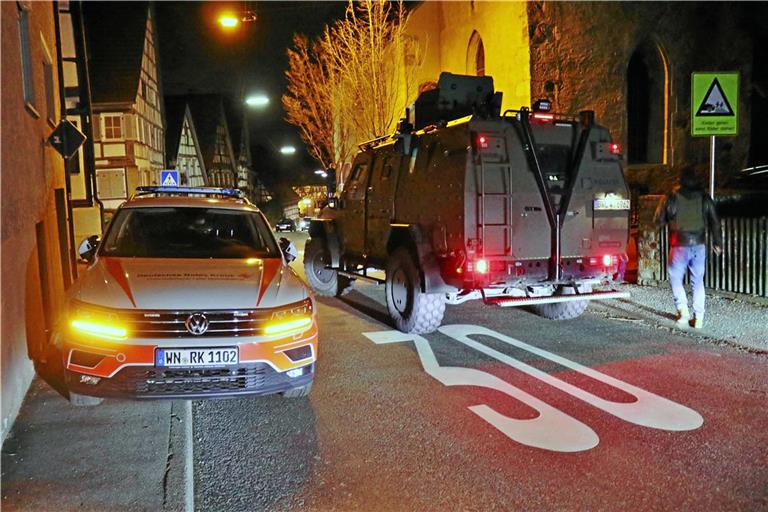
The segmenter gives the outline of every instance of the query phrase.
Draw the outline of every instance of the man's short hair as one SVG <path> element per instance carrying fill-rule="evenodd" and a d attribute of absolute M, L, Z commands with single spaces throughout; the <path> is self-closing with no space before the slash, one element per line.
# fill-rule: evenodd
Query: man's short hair
<path fill-rule="evenodd" d="M 698 175 L 693 165 L 687 164 L 679 167 L 679 183 L 682 189 L 696 189 L 701 187 L 701 183 Z"/>

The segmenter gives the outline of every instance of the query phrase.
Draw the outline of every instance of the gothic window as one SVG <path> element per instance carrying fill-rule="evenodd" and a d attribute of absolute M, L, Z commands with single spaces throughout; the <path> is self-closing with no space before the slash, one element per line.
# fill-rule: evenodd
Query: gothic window
<path fill-rule="evenodd" d="M 477 31 L 474 31 L 470 39 L 467 53 L 466 70 L 467 74 L 479 76 L 485 76 L 485 56 L 484 45 L 482 39 Z"/>
<path fill-rule="evenodd" d="M 668 121 L 667 110 L 668 93 L 667 66 L 666 61 L 659 47 L 651 42 L 647 42 L 640 45 L 631 56 L 627 70 L 626 80 L 627 86 L 627 155 L 629 164 L 666 164 L 667 126 Z"/>

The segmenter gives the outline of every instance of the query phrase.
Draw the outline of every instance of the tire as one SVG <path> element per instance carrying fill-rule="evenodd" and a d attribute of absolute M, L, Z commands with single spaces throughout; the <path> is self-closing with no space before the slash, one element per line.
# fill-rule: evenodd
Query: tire
<path fill-rule="evenodd" d="M 552 320 L 568 320 L 576 318 L 582 315 L 588 307 L 589 301 L 586 300 L 582 301 L 576 301 L 533 305 L 531 308 L 536 314 Z M 555 295 L 571 295 L 575 294 L 575 290 L 571 287 L 562 287 Z"/>
<path fill-rule="evenodd" d="M 337 296 L 347 292 L 351 286 L 348 282 L 351 280 L 340 277 L 336 271 L 325 268 L 330 261 L 329 255 L 323 239 L 319 238 L 309 238 L 305 244 L 304 259 L 304 268 L 308 283 L 317 294 L 321 296 Z"/>
<path fill-rule="evenodd" d="M 428 294 L 421 291 L 420 282 L 420 272 L 410 252 L 405 248 L 399 248 L 393 252 L 388 261 L 386 272 L 385 292 L 388 311 L 397 329 L 405 333 L 424 334 L 433 332 L 441 325 L 445 310 L 444 298 L 442 294 Z"/>
<path fill-rule="evenodd" d="M 82 395 L 77 393 L 69 392 L 69 400 L 72 406 L 82 407 L 95 406 L 99 405 L 103 402 L 103 398 L 95 397 L 86 395 Z"/>
<path fill-rule="evenodd" d="M 306 385 L 294 388 L 281 393 L 282 398 L 299 398 L 308 396 L 312 388 L 312 381 Z"/>

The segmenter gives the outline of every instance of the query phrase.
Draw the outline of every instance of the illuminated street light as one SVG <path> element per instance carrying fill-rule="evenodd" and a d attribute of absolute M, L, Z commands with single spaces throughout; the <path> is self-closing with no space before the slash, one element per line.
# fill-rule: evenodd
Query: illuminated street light
<path fill-rule="evenodd" d="M 239 18 L 234 15 L 227 13 L 228 14 L 223 14 L 218 18 L 218 22 L 222 27 L 227 28 L 233 28 L 237 26 L 240 22 Z"/>
<path fill-rule="evenodd" d="M 260 94 L 256 94 L 246 98 L 245 102 L 248 106 L 255 107 L 259 108 L 267 106 L 269 103 L 269 99 L 266 95 Z"/>
<path fill-rule="evenodd" d="M 286 155 L 292 155 L 296 153 L 296 149 L 294 146 L 286 145 L 287 146 L 282 146 L 279 150 L 281 154 Z"/>

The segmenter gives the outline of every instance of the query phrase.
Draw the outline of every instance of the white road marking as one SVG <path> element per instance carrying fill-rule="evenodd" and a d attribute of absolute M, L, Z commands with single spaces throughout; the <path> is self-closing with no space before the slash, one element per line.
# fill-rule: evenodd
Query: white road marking
<path fill-rule="evenodd" d="M 526 445 L 559 452 L 576 452 L 588 450 L 598 445 L 599 437 L 591 428 L 581 422 L 491 374 L 480 370 L 460 367 L 441 367 L 437 361 L 428 341 L 419 335 L 406 334 L 399 331 L 382 331 L 362 334 L 375 343 L 381 344 L 413 341 L 425 371 L 431 376 L 446 386 L 464 385 L 484 387 L 502 392 L 518 400 L 535 409 L 539 414 L 537 418 L 523 420 L 510 418 L 483 404 L 468 408 L 513 440 Z"/>
<path fill-rule="evenodd" d="M 619 418 L 631 423 L 657 429 L 673 431 L 685 431 L 697 429 L 703 424 L 703 417 L 696 411 L 677 403 L 572 361 L 481 326 L 469 325 L 447 325 L 439 328 L 440 332 L 472 348 L 490 356 Z M 637 401 L 630 403 L 623 403 L 606 400 L 469 338 L 473 336 L 481 335 L 491 337 L 544 358 L 596 380 L 612 386 L 636 397 Z"/>
<path fill-rule="evenodd" d="M 193 444 L 194 440 L 193 434 L 192 415 L 192 401 L 188 399 L 185 403 L 185 499 L 184 508 L 185 512 L 194 512 L 194 448 Z"/>

